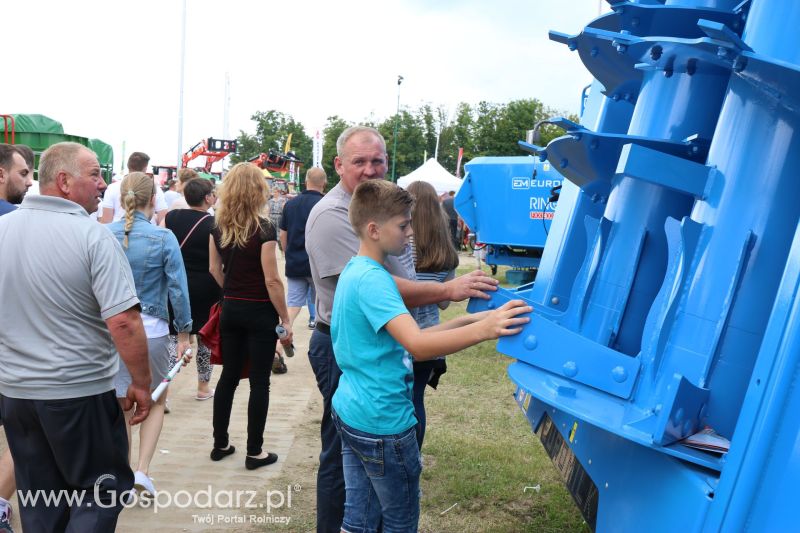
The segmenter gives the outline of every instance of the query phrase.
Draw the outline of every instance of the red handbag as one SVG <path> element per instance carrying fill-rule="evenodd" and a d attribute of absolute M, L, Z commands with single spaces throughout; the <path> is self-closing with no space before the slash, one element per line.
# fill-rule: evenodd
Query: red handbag
<path fill-rule="evenodd" d="M 209 311 L 209 316 L 207 321 L 202 328 L 197 332 L 204 345 L 211 351 L 210 363 L 213 365 L 223 365 L 221 350 L 220 331 L 220 326 L 221 304 L 218 302 L 212 305 Z"/>

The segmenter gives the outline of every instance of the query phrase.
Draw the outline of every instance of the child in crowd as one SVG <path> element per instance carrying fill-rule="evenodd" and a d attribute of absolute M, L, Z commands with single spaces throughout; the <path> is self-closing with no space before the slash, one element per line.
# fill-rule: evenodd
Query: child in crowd
<path fill-rule="evenodd" d="M 419 481 L 422 468 L 415 430 L 417 423 L 412 402 L 413 372 L 410 352 L 418 361 L 456 352 L 479 342 L 517 333 L 529 319 L 518 315 L 532 311 L 520 300 L 511 301 L 494 311 L 463 316 L 421 331 L 405 306 L 394 280 L 383 266 L 386 256 L 403 254 L 412 233 L 410 213 L 413 200 L 410 194 L 391 183 L 381 180 L 367 180 L 355 189 L 349 211 L 350 221 L 360 240 L 359 251 L 340 274 L 334 299 L 331 328 L 335 357 L 343 373 L 332 401 L 334 422 L 341 436 L 346 499 L 342 530 L 350 533 L 376 531 L 381 522 L 385 531 L 416 531 L 419 515 Z"/>
<path fill-rule="evenodd" d="M 417 281 L 429 281 L 443 283 L 455 277 L 455 270 L 460 261 L 449 231 L 449 219 L 440 202 L 435 189 L 431 184 L 423 181 L 414 181 L 406 188 L 414 200 L 412 212 L 412 245 Z M 446 372 L 446 362 L 444 356 L 427 360 L 413 362 L 414 378 L 413 401 L 418 422 L 416 429 L 418 445 L 421 450 L 426 428 L 426 414 L 424 400 L 425 389 L 429 384 L 432 388 L 437 389 L 440 376 Z M 422 330 L 440 324 L 439 310 L 448 308 L 449 300 L 435 304 L 430 304 L 410 309 L 411 315 Z"/>

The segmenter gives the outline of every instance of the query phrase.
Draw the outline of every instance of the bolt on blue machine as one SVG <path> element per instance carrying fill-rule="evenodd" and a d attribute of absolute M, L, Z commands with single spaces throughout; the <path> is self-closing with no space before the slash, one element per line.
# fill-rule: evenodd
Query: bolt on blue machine
<path fill-rule="evenodd" d="M 554 118 L 567 133 L 544 147 L 525 145 L 555 166 L 567 178 L 534 287 L 496 293 L 490 302 L 470 302 L 470 309 L 494 307 L 511 298 L 525 298 L 535 309 L 522 334 L 498 341 L 498 350 L 517 359 L 509 369 L 517 400 L 566 482 L 589 525 L 600 531 L 787 531 L 796 529 L 795 488 L 800 480 L 800 385 L 795 377 L 800 369 L 800 165 L 800 49 L 793 34 L 800 25 L 800 2 L 785 0 L 643 0 L 639 2 L 610 0 L 612 12 L 593 21 L 577 36 L 551 32 L 551 38 L 575 50 L 596 80 L 582 124 Z M 730 440 L 730 452 L 722 456 L 689 448 L 683 440 L 707 425 Z"/>
<path fill-rule="evenodd" d="M 549 163 L 530 156 L 516 157 L 478 157 L 466 164 L 464 181 L 455 198 L 455 206 L 460 216 L 475 234 L 477 241 L 486 245 L 488 252 L 485 261 L 495 274 L 498 265 L 509 265 L 518 269 L 537 269 L 552 221 L 557 199 L 555 189 L 561 187 L 563 178 Z"/>

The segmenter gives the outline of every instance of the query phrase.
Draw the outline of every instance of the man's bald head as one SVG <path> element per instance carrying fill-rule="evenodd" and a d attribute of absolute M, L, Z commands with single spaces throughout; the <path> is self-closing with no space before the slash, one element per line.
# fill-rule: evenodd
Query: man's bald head
<path fill-rule="evenodd" d="M 327 176 L 324 170 L 319 167 L 313 167 L 307 170 L 305 180 L 307 189 L 323 192 L 327 181 Z"/>

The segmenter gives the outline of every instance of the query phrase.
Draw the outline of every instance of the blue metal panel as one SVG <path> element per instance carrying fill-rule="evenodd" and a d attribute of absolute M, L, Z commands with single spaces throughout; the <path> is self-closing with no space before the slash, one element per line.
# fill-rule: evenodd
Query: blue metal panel
<path fill-rule="evenodd" d="M 552 188 L 561 185 L 563 177 L 548 163 L 543 163 L 530 156 L 516 157 L 478 157 L 466 164 L 464 183 L 455 198 L 456 209 L 481 243 L 504 245 L 529 248 L 540 248 L 544 246 L 555 208 L 554 204 L 548 202 Z"/>
<path fill-rule="evenodd" d="M 535 429 L 539 429 L 583 511 L 600 531 L 783 531 L 797 529 L 792 505 L 800 475 L 800 392 L 796 379 L 800 363 L 800 137 L 797 133 L 800 108 L 800 49 L 792 37 L 800 24 L 800 3 L 787 0 L 713 1 L 676 0 L 663 2 L 610 1 L 613 12 L 594 20 L 579 35 L 550 34 L 577 52 L 595 79 L 582 126 L 556 117 L 566 134 L 544 147 L 529 147 L 568 177 L 534 286 L 495 293 L 489 301 L 470 302 L 469 310 L 492 309 L 513 298 L 525 298 L 535 311 L 520 335 L 498 341 L 498 350 L 518 360 L 508 370 L 518 389 L 517 398 Z M 687 448 L 680 440 L 707 425 L 731 440 L 731 452 L 723 457 Z M 632 111 L 627 129 L 603 124 L 604 111 L 624 104 Z"/>

